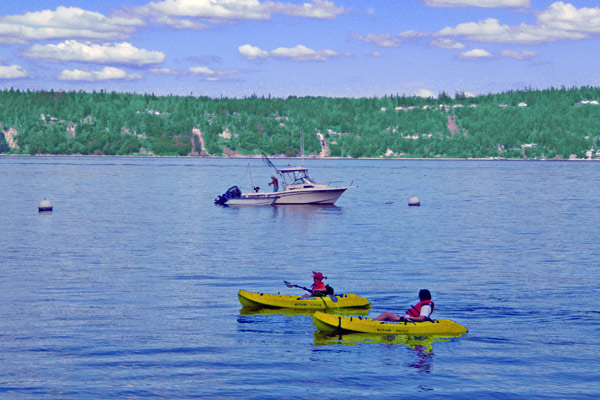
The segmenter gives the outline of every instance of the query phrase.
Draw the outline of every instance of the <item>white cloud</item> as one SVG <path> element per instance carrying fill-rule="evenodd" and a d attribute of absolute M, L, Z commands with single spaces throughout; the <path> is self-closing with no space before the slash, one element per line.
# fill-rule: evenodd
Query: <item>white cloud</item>
<path fill-rule="evenodd" d="M 179 74 L 179 72 L 168 68 L 153 68 L 148 71 L 155 74 L 170 75 L 175 75 Z"/>
<path fill-rule="evenodd" d="M 0 65 L 0 79 L 12 79 L 30 77 L 26 70 L 22 67 L 18 65 L 14 65 L 6 66 Z"/>
<path fill-rule="evenodd" d="M 483 42 L 515 43 L 526 44 L 540 43 L 564 39 L 581 39 L 587 37 L 584 33 L 572 32 L 554 29 L 544 26 L 522 24 L 518 26 L 501 25 L 497 19 L 489 18 L 483 21 L 458 24 L 456 27 L 448 27 L 444 28 L 437 33 L 437 36 L 462 36 L 469 40 Z"/>
<path fill-rule="evenodd" d="M 440 38 L 432 41 L 431 44 L 433 46 L 448 49 L 453 49 L 460 50 L 465 48 L 466 46 L 463 44 L 447 38 Z"/>
<path fill-rule="evenodd" d="M 400 33 L 398 36 L 402 38 L 412 38 L 419 37 L 430 36 L 430 34 L 413 30 L 410 30 Z"/>
<path fill-rule="evenodd" d="M 32 40 L 40 40 L 70 38 L 96 39 L 109 40 L 128 38 L 135 28 L 145 25 L 143 21 L 137 18 L 121 17 L 117 16 L 107 17 L 99 13 L 88 11 L 75 7 L 64 7 L 60 6 L 55 11 L 47 10 L 26 13 L 22 15 L 16 15 L 0 17 L 0 42 L 15 43 L 27 43 Z"/>
<path fill-rule="evenodd" d="M 518 52 L 510 50 L 501 50 L 501 55 L 512 58 L 520 60 L 522 60 L 529 57 L 533 57 L 536 56 L 536 53 L 529 51 L 525 50 L 521 52 Z"/>
<path fill-rule="evenodd" d="M 366 43 L 372 43 L 380 47 L 395 47 L 399 46 L 401 42 L 400 38 L 393 36 L 389 34 L 370 34 L 364 35 L 356 34 L 353 36 L 357 39 Z"/>
<path fill-rule="evenodd" d="M 523 7 L 527 8 L 530 7 L 530 0 L 425 0 L 425 2 L 428 6 L 437 7 L 463 7 L 467 6 L 491 8 L 514 7 Z"/>
<path fill-rule="evenodd" d="M 189 29 L 198 30 L 207 29 L 208 26 L 199 22 L 185 18 L 175 18 L 162 15 L 164 16 L 158 16 L 151 21 L 158 24 L 168 25 L 177 29 Z"/>
<path fill-rule="evenodd" d="M 74 70 L 63 70 L 58 77 L 59 80 L 76 81 L 89 81 L 91 82 L 118 79 L 140 79 L 141 76 L 134 74 L 128 74 L 123 70 L 119 68 L 109 67 L 108 66 L 99 71 L 92 71 L 76 69 Z"/>
<path fill-rule="evenodd" d="M 162 0 L 164 1 L 151 2 L 145 6 L 138 8 L 139 13 L 177 18 L 181 17 L 209 19 L 214 20 L 269 20 L 273 14 L 281 14 L 307 18 L 326 19 L 332 19 L 345 12 L 344 8 L 336 6 L 332 1 L 322 0 L 314 0 L 301 4 L 294 4 L 269 1 L 261 2 L 257 0 Z"/>
<path fill-rule="evenodd" d="M 192 67 L 187 70 L 188 74 L 194 75 L 198 75 L 203 76 L 206 80 L 211 81 L 216 81 L 220 80 L 221 76 L 226 75 L 228 72 L 215 70 L 204 66 L 199 66 L 195 67 Z"/>
<path fill-rule="evenodd" d="M 227 0 L 223 1 L 203 0 L 162 0 L 164 1 L 151 2 L 145 6 L 140 8 L 139 11 L 150 14 L 172 17 L 187 17 L 208 18 L 221 19 L 225 20 L 234 19 L 265 20 L 270 18 L 270 15 L 262 4 L 257 0 Z"/>
<path fill-rule="evenodd" d="M 292 48 L 280 47 L 270 51 L 266 51 L 254 46 L 247 44 L 238 47 L 239 53 L 249 59 L 270 58 L 286 58 L 298 61 L 324 61 L 332 57 L 340 56 L 338 52 L 326 49 L 320 50 L 314 50 L 302 45 L 298 45 Z"/>
<path fill-rule="evenodd" d="M 239 46 L 238 49 L 239 53 L 249 59 L 267 58 L 269 56 L 269 52 L 263 50 L 258 47 L 249 45 L 250 44 L 244 44 L 246 45 Z"/>
<path fill-rule="evenodd" d="M 198 66 L 196 67 L 192 67 L 188 69 L 189 74 L 201 75 L 205 75 L 210 76 L 217 75 L 220 73 L 217 71 L 204 66 Z"/>
<path fill-rule="evenodd" d="M 460 55 L 460 58 L 470 59 L 479 58 L 487 58 L 492 57 L 492 54 L 482 49 L 474 49 L 465 52 Z"/>
<path fill-rule="evenodd" d="M 200 76 L 204 77 L 207 81 L 215 81 L 220 80 L 224 78 L 229 78 L 229 76 L 236 73 L 236 71 L 217 70 L 213 69 L 203 66 L 197 66 L 195 67 L 191 67 L 186 70 L 182 71 L 173 70 L 168 68 L 158 68 L 150 69 L 150 72 L 155 74 L 170 75 L 187 75 Z"/>
<path fill-rule="evenodd" d="M 329 58 L 334 57 L 339 55 L 339 53 L 335 51 L 326 49 L 320 50 L 314 50 L 302 45 L 298 45 L 292 48 L 279 47 L 271 51 L 270 54 L 275 57 L 288 58 L 301 61 L 310 61 L 308 60 L 324 61 Z"/>
<path fill-rule="evenodd" d="M 222 70 L 214 69 L 203 66 L 196 66 L 188 69 L 184 74 L 204 77 L 205 80 L 210 81 L 215 81 L 230 80 L 235 79 L 235 75 L 240 71 L 232 70 Z"/>
<path fill-rule="evenodd" d="M 432 34 L 424 32 L 410 31 L 404 32 L 394 37 L 387 34 L 367 36 L 354 35 L 361 40 L 377 43 L 376 38 L 381 42 L 388 37 L 396 39 L 410 37 L 431 36 L 441 38 L 430 42 L 434 46 L 445 48 L 458 48 L 463 45 L 457 42 L 452 44 L 450 37 L 461 37 L 465 40 L 492 43 L 537 44 L 563 40 L 576 40 L 585 39 L 594 34 L 600 34 L 600 7 L 590 8 L 577 8 L 571 4 L 558 1 L 553 3 L 545 10 L 537 13 L 537 22 L 533 25 L 529 24 L 511 25 L 501 24 L 498 19 L 492 18 L 445 27 L 437 32 Z M 455 6 L 506 7 L 529 6 L 529 1 L 513 0 L 426 0 L 428 5 L 435 6 Z"/>
<path fill-rule="evenodd" d="M 425 88 L 421 88 L 416 91 L 415 94 L 417 97 L 430 98 L 435 98 L 436 96 L 434 92 L 430 90 Z"/>
<path fill-rule="evenodd" d="M 566 31 L 573 31 L 593 33 L 600 33 L 600 8 L 585 8 L 577 9 L 571 4 L 566 4 L 561 1 L 552 4 L 544 11 L 538 15 L 538 22 L 543 25 L 554 29 Z"/>
<path fill-rule="evenodd" d="M 343 14 L 345 11 L 343 7 L 337 7 L 334 2 L 323 0 L 313 0 L 309 3 L 304 3 L 301 5 L 268 1 L 263 3 L 269 10 L 273 14 L 277 13 L 300 17 L 323 19 L 335 19 L 339 14 Z"/>
<path fill-rule="evenodd" d="M 97 63 L 119 63 L 141 65 L 162 63 L 165 58 L 164 53 L 157 51 L 150 51 L 143 49 L 139 49 L 127 42 L 117 43 L 93 44 L 88 42 L 83 43 L 73 40 L 68 40 L 58 44 L 39 45 L 39 44 L 34 45 L 24 52 L 24 55 L 31 58 L 51 60 L 52 61 L 75 61 Z"/>
<path fill-rule="evenodd" d="M 371 56 L 376 57 L 381 57 L 383 56 L 381 52 L 375 51 L 374 51 L 370 53 Z"/>

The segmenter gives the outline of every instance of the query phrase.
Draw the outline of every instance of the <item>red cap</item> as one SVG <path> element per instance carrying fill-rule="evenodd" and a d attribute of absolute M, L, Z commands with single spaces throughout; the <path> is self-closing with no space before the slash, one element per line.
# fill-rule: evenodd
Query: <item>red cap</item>
<path fill-rule="evenodd" d="M 311 277 L 316 278 L 320 280 L 326 279 L 326 277 L 324 277 L 322 273 L 313 271 L 313 276 Z"/>

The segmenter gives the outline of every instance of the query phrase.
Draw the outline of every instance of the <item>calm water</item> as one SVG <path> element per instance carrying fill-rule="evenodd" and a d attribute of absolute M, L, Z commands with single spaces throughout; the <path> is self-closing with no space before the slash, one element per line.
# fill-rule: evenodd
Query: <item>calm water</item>
<path fill-rule="evenodd" d="M 305 160 L 316 181 L 353 180 L 359 187 L 344 194 L 335 207 L 215 207 L 212 200 L 234 183 L 249 189 L 251 182 L 266 189 L 272 173 L 260 160 L 220 160 L 161 158 L 0 157 L 0 235 L 0 399 L 220 398 L 275 399 L 521 398 L 588 399 L 600 397 L 600 269 L 600 163 L 574 162 L 351 160 Z M 312 270 L 323 271 L 337 292 L 360 294 L 372 300 L 371 317 L 385 311 L 401 312 L 415 302 L 419 288 L 430 288 L 436 302 L 436 318 L 451 318 L 468 327 L 470 333 L 458 338 L 428 341 L 398 337 L 326 337 L 317 333 L 308 315 L 242 312 L 236 293 L 241 289 L 278 293 L 303 293 L 284 286 L 283 280 L 308 286 Z M 55 206 L 52 215 L 39 215 L 36 206 L 46 197 Z M 420 208 L 407 207 L 407 198 L 416 194 L 422 201 Z M 276 165 L 297 164 L 297 160 L 275 160 Z"/>

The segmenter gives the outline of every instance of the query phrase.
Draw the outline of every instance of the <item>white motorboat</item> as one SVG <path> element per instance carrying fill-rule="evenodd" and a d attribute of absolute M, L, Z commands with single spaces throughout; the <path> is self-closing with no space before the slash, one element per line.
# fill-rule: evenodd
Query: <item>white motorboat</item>
<path fill-rule="evenodd" d="M 215 199 L 215 203 L 222 205 L 228 204 L 233 205 L 300 205 L 304 204 L 327 205 L 333 205 L 347 189 L 357 187 L 355 186 L 332 186 L 329 184 L 324 184 L 316 183 L 308 174 L 308 169 L 304 167 L 295 167 L 277 168 L 263 153 L 263 158 L 268 165 L 274 168 L 279 178 L 278 182 L 282 190 L 274 192 L 254 192 L 242 193 L 238 187 L 234 186 L 228 189 L 223 195 L 219 196 Z"/>
<path fill-rule="evenodd" d="M 320 204 L 331 205 L 335 203 L 347 189 L 353 186 L 347 186 L 333 187 L 326 184 L 320 184 L 315 182 L 308 174 L 307 168 L 301 167 L 289 167 L 276 170 L 280 178 L 280 183 L 282 186 L 282 190 L 277 192 L 267 192 L 263 194 L 278 196 L 273 205 L 306 204 Z M 258 194 L 248 194 L 248 196 L 254 196 Z"/>

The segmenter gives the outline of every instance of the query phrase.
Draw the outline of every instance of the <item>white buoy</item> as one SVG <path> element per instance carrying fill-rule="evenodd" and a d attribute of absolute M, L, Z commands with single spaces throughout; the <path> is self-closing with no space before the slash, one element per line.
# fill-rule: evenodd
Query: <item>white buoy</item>
<path fill-rule="evenodd" d="M 416 207 L 420 206 L 420 201 L 418 197 L 413 197 L 415 196 L 408 198 L 408 205 L 412 207 L 412 206 L 416 206 Z"/>
<path fill-rule="evenodd" d="M 38 207 L 38 211 L 41 212 L 52 212 L 53 208 L 51 202 L 45 199 L 39 203 Z"/>

